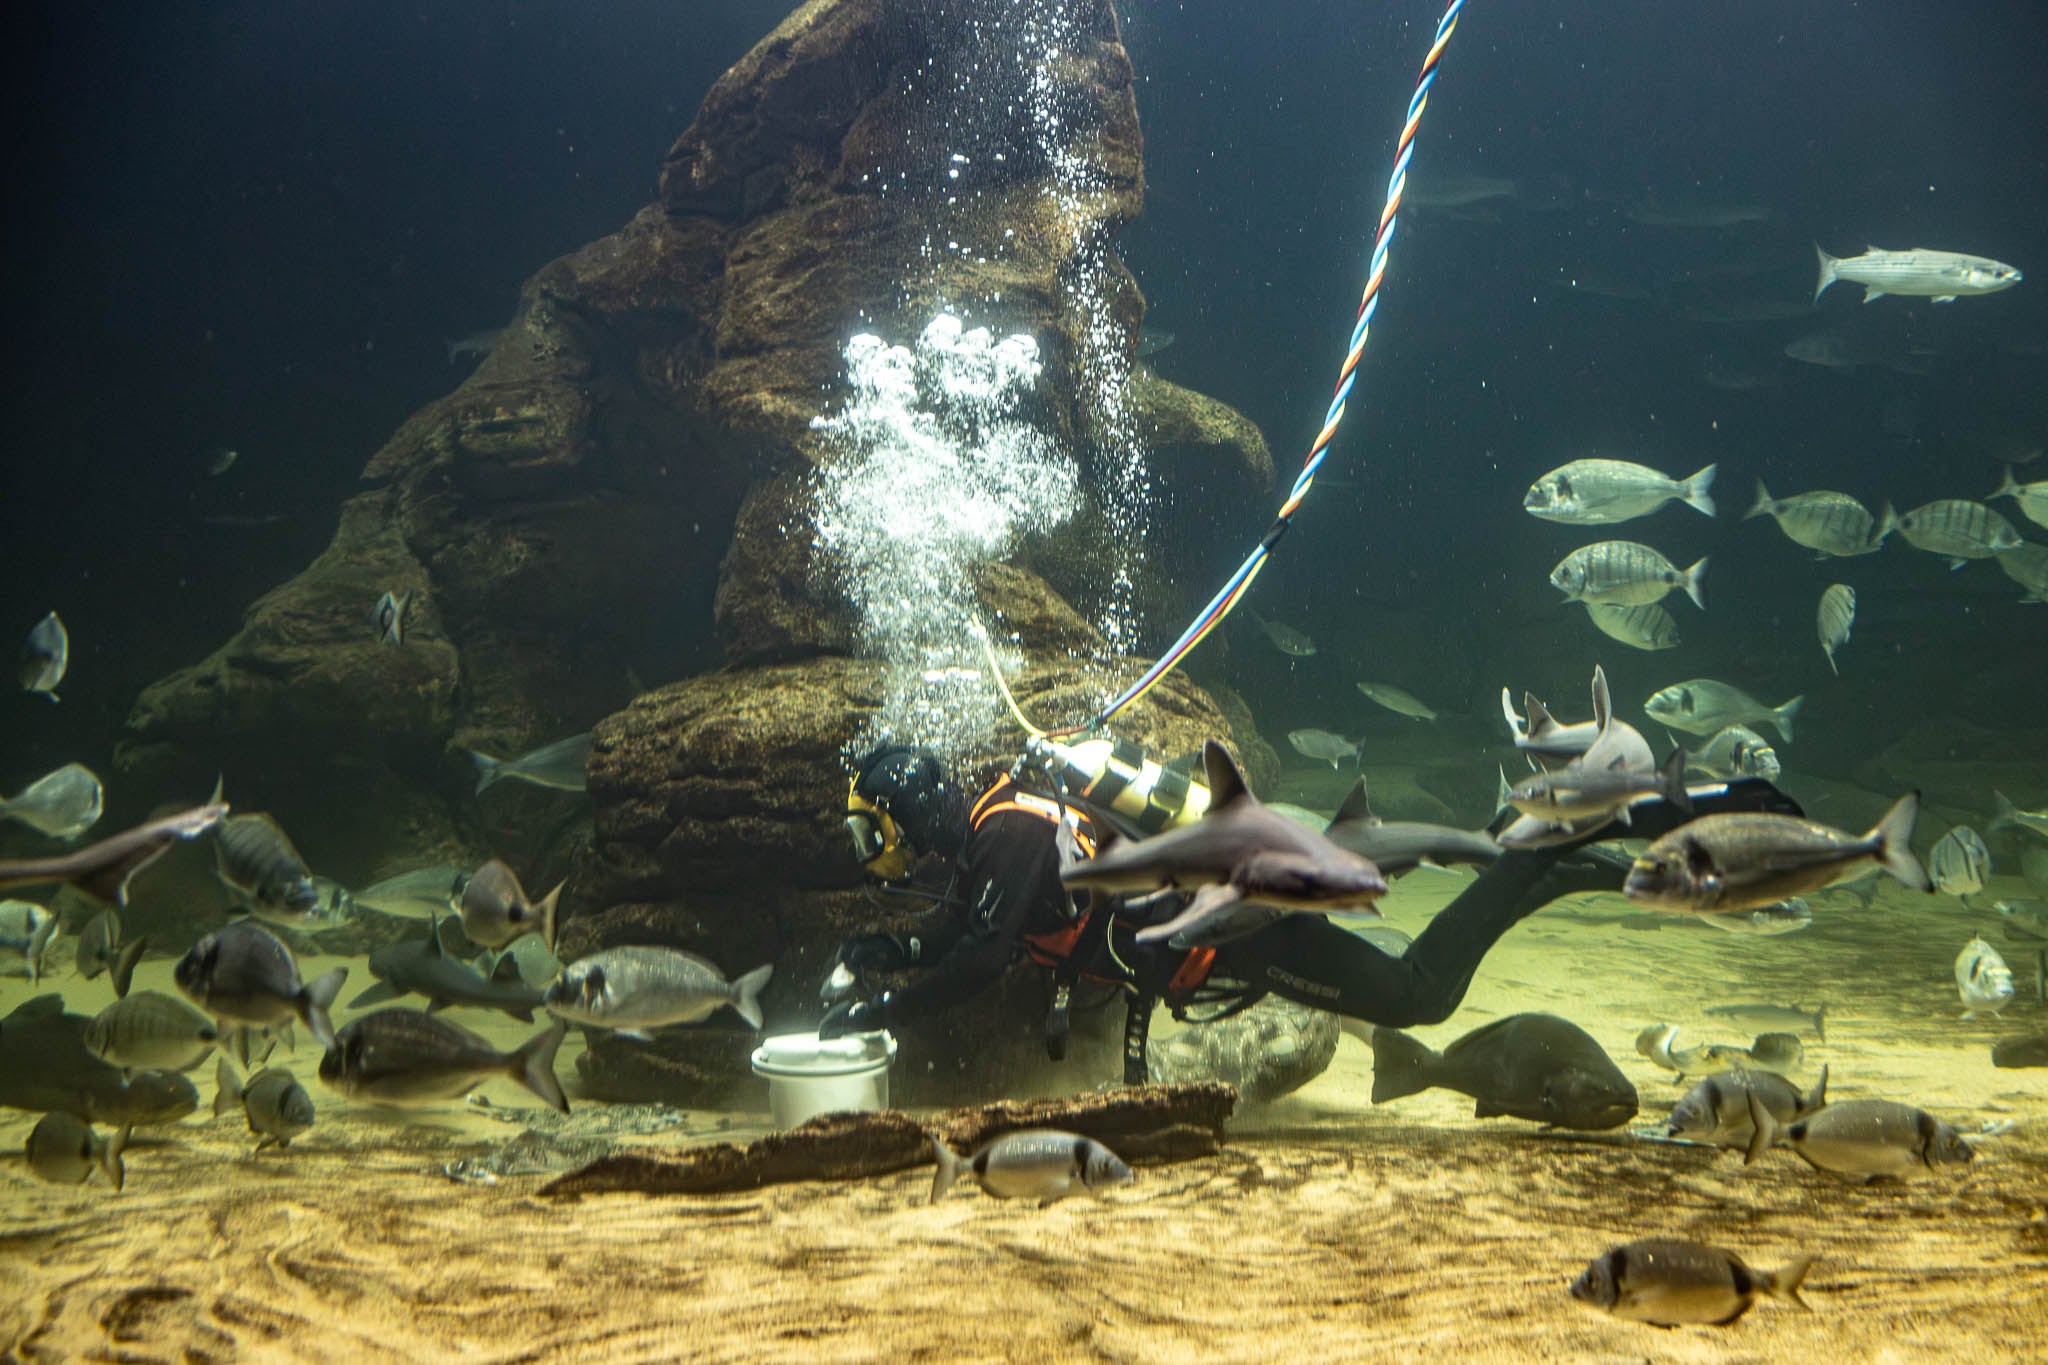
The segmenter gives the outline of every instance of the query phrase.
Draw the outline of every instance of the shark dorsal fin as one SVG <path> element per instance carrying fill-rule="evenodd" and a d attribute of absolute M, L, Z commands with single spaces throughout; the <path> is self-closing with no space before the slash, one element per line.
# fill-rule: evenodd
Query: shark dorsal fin
<path fill-rule="evenodd" d="M 1526 719 L 1525 738 L 1534 742 L 1559 727 L 1558 723 L 1548 711 L 1546 706 L 1532 694 L 1525 694 L 1524 707 Z"/>
<path fill-rule="evenodd" d="M 1592 681 L 1592 699 L 1596 726 L 1600 732 L 1604 732 L 1612 715 L 1611 696 L 1603 667 L 1596 665 Z"/>
<path fill-rule="evenodd" d="M 1361 821 L 1377 824 L 1379 820 L 1372 810 L 1368 801 L 1366 779 L 1360 777 L 1336 812 L 1331 822 L 1332 825 Z"/>
<path fill-rule="evenodd" d="M 1242 773 L 1235 761 L 1220 742 L 1210 738 L 1205 744 L 1203 752 L 1206 782 L 1210 792 L 1208 811 L 1213 814 L 1237 802 L 1250 799 L 1248 789 Z"/>
<path fill-rule="evenodd" d="M 489 980 L 495 983 L 524 983 L 516 957 L 508 951 L 500 955 L 489 976 Z"/>

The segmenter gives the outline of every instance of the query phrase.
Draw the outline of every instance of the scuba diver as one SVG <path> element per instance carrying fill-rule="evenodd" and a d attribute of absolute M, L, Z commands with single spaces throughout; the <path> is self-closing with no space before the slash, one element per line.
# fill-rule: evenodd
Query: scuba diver
<path fill-rule="evenodd" d="M 1013 769 L 973 801 L 937 756 L 917 747 L 883 746 L 860 758 L 849 788 L 846 821 L 857 857 L 874 883 L 901 890 L 920 855 L 937 854 L 950 870 L 945 891 L 922 894 L 941 907 L 908 932 L 874 932 L 847 940 L 824 994 L 835 1002 L 819 1027 L 822 1038 L 878 1030 L 960 1004 L 994 984 L 1021 952 L 1052 972 L 1053 999 L 1047 1022 L 1047 1048 L 1056 1060 L 1064 1055 L 1071 995 L 1084 978 L 1120 989 L 1126 996 L 1125 1083 L 1147 1082 L 1146 1038 L 1153 1007 L 1162 1002 L 1183 1021 L 1210 1022 L 1249 1007 L 1267 994 L 1392 1029 L 1442 1022 L 1459 1006 L 1481 960 L 1510 927 L 1561 895 L 1621 889 L 1631 859 L 1597 846 L 1597 838 L 1654 838 L 1699 814 L 1738 810 L 1798 811 L 1796 805 L 1762 780 L 1737 781 L 1693 797 L 1691 814 L 1660 800 L 1635 805 L 1628 825 L 1617 824 L 1575 843 L 1505 850 L 1396 957 L 1317 913 L 1289 914 L 1245 937 L 1212 947 L 1184 948 L 1135 941 L 1138 931 L 1173 918 L 1185 900 L 1173 892 L 1090 903 L 1061 883 L 1061 866 L 1095 851 L 1099 822 L 1072 802 L 1021 786 Z M 866 998 L 849 998 L 862 978 L 917 969 L 909 981 Z"/>

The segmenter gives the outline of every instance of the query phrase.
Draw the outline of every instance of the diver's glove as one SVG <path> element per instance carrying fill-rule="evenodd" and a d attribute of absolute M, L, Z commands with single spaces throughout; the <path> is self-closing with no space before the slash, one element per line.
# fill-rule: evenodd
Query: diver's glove
<path fill-rule="evenodd" d="M 888 972 L 899 971 L 917 963 L 921 959 L 922 943 L 918 937 L 879 932 L 846 939 L 839 948 L 839 962 L 854 972 Z"/>
<path fill-rule="evenodd" d="M 825 1015 L 818 1028 L 819 1039 L 829 1041 L 849 1034 L 879 1031 L 886 1026 L 891 993 L 885 992 L 873 1001 L 847 1001 L 835 1006 Z"/>

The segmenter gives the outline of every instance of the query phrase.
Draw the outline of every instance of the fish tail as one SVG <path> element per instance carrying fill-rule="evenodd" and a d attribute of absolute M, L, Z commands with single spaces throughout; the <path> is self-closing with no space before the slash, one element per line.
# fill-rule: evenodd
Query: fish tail
<path fill-rule="evenodd" d="M 212 1109 L 213 1115 L 217 1118 L 229 1112 L 241 1102 L 244 1088 L 226 1058 L 217 1058 L 216 1077 L 217 1090 Z"/>
<path fill-rule="evenodd" d="M 2001 792 L 1994 788 L 1994 815 L 1988 826 L 1991 831 L 2016 825 L 2016 808 L 2013 802 Z"/>
<path fill-rule="evenodd" d="M 558 1019 L 546 1030 L 523 1045 L 509 1056 L 508 1065 L 510 1076 L 561 1114 L 569 1113 L 568 1101 L 554 1070 L 556 1055 L 567 1030 L 567 1023 Z"/>
<path fill-rule="evenodd" d="M 559 928 L 559 899 L 567 881 L 563 881 L 557 884 L 534 908 L 537 914 L 537 933 L 552 954 L 555 950 Z"/>
<path fill-rule="evenodd" d="M 1992 498 L 2007 496 L 2017 497 L 2019 493 L 2019 486 L 2014 478 L 2011 465 L 2007 464 L 2003 469 L 2003 477 L 2000 486 L 1986 496 L 1986 501 Z"/>
<path fill-rule="evenodd" d="M 1704 610 L 1704 576 L 1709 560 L 1707 556 L 1703 556 L 1685 572 L 1680 585 L 1699 609 Z"/>
<path fill-rule="evenodd" d="M 300 1014 L 319 1042 L 323 1049 L 332 1049 L 336 1043 L 329 1013 L 348 975 L 348 967 L 337 967 L 304 987 L 299 998 Z"/>
<path fill-rule="evenodd" d="M 1759 1275 L 1759 1286 L 1768 1296 L 1810 1312 L 1810 1307 L 1797 1292 L 1817 1258 L 1809 1254 L 1794 1261 L 1776 1273 Z"/>
<path fill-rule="evenodd" d="M 755 1030 L 762 1029 L 764 1020 L 758 997 L 772 975 L 773 967 L 771 962 L 749 971 L 732 983 L 731 1007 Z"/>
<path fill-rule="evenodd" d="M 963 1164 L 962 1159 L 938 1136 L 934 1134 L 929 1136 L 936 1168 L 930 1200 L 934 1204 L 948 1191 L 957 1180 Z"/>
<path fill-rule="evenodd" d="M 479 795 L 503 776 L 503 762 L 470 748 L 468 752 L 475 767 L 477 779 L 474 791 Z"/>
<path fill-rule="evenodd" d="M 131 1127 L 123 1126 L 112 1135 L 98 1154 L 98 1163 L 117 1192 L 123 1189 L 125 1182 L 125 1166 L 122 1155 L 126 1148 L 132 1131 Z"/>
<path fill-rule="evenodd" d="M 1433 1050 L 1399 1030 L 1375 1026 L 1370 1041 L 1374 1056 L 1372 1102 L 1378 1104 L 1430 1089 L 1435 1086 L 1434 1068 L 1440 1057 Z"/>
<path fill-rule="evenodd" d="M 1932 891 L 1932 884 L 1924 868 L 1909 846 L 1920 803 L 1920 794 L 1916 789 L 1899 798 L 1868 837 L 1876 843 L 1875 851 L 1882 869 L 1912 889 L 1924 892 Z"/>
<path fill-rule="evenodd" d="M 1833 646 L 1823 641 L 1824 653 L 1829 664 L 1832 675 L 1839 677 L 1839 669 L 1835 661 Z"/>
<path fill-rule="evenodd" d="M 1763 481 L 1760 477 L 1756 482 L 1756 494 L 1751 506 L 1743 518 L 1747 519 L 1762 515 L 1769 515 L 1774 501 Z"/>
<path fill-rule="evenodd" d="M 1824 291 L 1838 279 L 1839 259 L 1830 255 L 1816 243 L 1815 248 L 1818 260 L 1818 276 L 1813 298 L 1816 302 Z"/>
<path fill-rule="evenodd" d="M 1696 510 L 1709 517 L 1717 516 L 1717 507 L 1710 491 L 1718 469 L 1718 464 L 1710 464 L 1689 477 L 1685 482 L 1684 501 Z"/>
<path fill-rule="evenodd" d="M 1827 1007 L 1826 1002 L 1822 1002 L 1816 1009 L 1813 1016 L 1813 1021 L 1817 1042 L 1826 1043 L 1825 1026 L 1825 1014 Z"/>
<path fill-rule="evenodd" d="M 1824 1064 L 1817 1081 L 1812 1090 L 1801 1099 L 1801 1113 L 1811 1113 L 1826 1106 L 1827 1100 L 1826 1092 L 1830 1068 Z"/>
<path fill-rule="evenodd" d="M 1778 1134 L 1778 1126 L 1754 1088 L 1749 1088 L 1746 1095 L 1749 1113 L 1753 1126 L 1753 1132 L 1745 1151 L 1744 1162 L 1746 1166 L 1754 1163 L 1775 1144 Z"/>
<path fill-rule="evenodd" d="M 1803 694 L 1794 697 L 1770 711 L 1771 720 L 1784 742 L 1790 744 L 1794 739 L 1793 723 L 1796 715 L 1803 704 L 1804 699 Z"/>
<path fill-rule="evenodd" d="M 1683 812 L 1690 814 L 1694 808 L 1685 781 L 1687 754 L 1682 745 L 1674 748 L 1658 771 L 1658 791 L 1662 797 Z"/>
<path fill-rule="evenodd" d="M 1879 547 L 1884 541 L 1899 525 L 1899 518 L 1893 505 L 1888 501 L 1883 506 L 1878 522 L 1873 534 L 1872 549 Z"/>
<path fill-rule="evenodd" d="M 147 937 L 139 937 L 125 946 L 109 968 L 111 983 L 118 999 L 125 999 L 129 991 L 135 968 L 148 944 Z"/>

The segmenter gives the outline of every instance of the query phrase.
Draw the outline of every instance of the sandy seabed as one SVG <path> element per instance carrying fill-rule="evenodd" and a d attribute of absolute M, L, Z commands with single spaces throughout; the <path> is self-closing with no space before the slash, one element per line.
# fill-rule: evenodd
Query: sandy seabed
<path fill-rule="evenodd" d="M 1700 1010 L 1733 999 L 1828 1005 L 1828 1042 L 1809 1041 L 1801 1084 L 1830 1063 L 1834 1098 L 1879 1095 L 1917 1102 L 1968 1131 L 2009 1121 L 1964 1175 L 1853 1187 L 1779 1152 L 1746 1169 L 1738 1154 L 1471 1118 L 1469 1101 L 1440 1092 L 1371 1107 L 1369 1050 L 1347 1039 L 1330 1071 L 1293 1097 L 1235 1120 L 1221 1156 L 1142 1171 L 1131 1189 L 1040 1209 L 960 1191 L 929 1207 L 929 1168 L 862 1183 L 786 1185 L 734 1196 L 539 1198 L 544 1174 L 459 1184 L 443 1164 L 483 1154 L 518 1130 L 461 1101 L 401 1118 L 347 1105 L 312 1079 L 318 1057 L 304 1043 L 289 1063 L 308 1080 L 321 1121 L 287 1151 L 255 1154 L 238 1116 L 143 1132 L 129 1154 L 126 1192 L 32 1182 L 18 1153 L 33 1116 L 0 1118 L 1 1337 L 9 1360 L 689 1361 L 1118 1360 L 2040 1361 L 2048 1347 L 2048 1072 L 1992 1069 L 1990 1040 L 2048 1026 L 2040 1005 L 2016 1002 L 2003 1019 L 1960 1022 L 1949 963 L 1983 916 L 1890 889 L 1870 911 L 1830 899 L 1808 933 L 1758 941 L 1643 916 L 1608 898 L 1553 907 L 1510 934 L 1451 1023 L 1418 1034 L 1438 1046 L 1501 1014 L 1535 1008 L 1565 1014 L 1596 1035 L 1640 1088 L 1646 1129 L 1683 1091 L 1632 1049 L 1644 1024 L 1679 1023 L 1684 1044 L 1745 1039 Z M 1806 1314 L 1766 1301 L 1733 1327 L 1657 1330 L 1589 1312 L 1563 1292 L 1585 1261 L 1614 1243 L 1648 1235 L 1687 1236 L 1734 1249 L 1762 1269 L 1815 1253 Z M 761 1132 L 765 1114 L 702 1115 L 648 1143 L 744 1140 Z M 1413 931 L 1444 894 L 1406 886 L 1390 918 Z M 106 983 L 57 979 L 72 1009 L 89 1014 L 106 1002 Z M 509 1046 L 528 1026 L 466 1010 L 457 1016 Z M 484 1087 L 499 1108 L 532 1103 L 511 1085 Z M 168 962 L 151 962 L 137 983 L 168 990 Z M 2031 959 L 2009 950 L 2026 995 Z M 8 983 L 0 1012 L 22 999 L 26 984 Z M 211 1065 L 195 1074 L 210 1102 Z"/>

